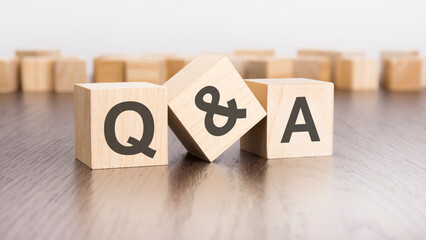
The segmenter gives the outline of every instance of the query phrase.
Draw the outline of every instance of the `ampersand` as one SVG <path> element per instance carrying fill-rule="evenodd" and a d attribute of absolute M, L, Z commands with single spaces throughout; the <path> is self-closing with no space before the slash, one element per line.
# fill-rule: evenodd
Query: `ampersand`
<path fill-rule="evenodd" d="M 105 118 L 104 131 L 105 138 L 108 145 L 111 149 L 117 153 L 124 155 L 134 155 L 140 153 L 142 153 L 151 158 L 153 158 L 156 152 L 156 150 L 150 148 L 149 146 L 152 141 L 154 133 L 154 122 L 152 114 L 146 106 L 138 102 L 126 101 L 128 102 L 122 102 L 112 107 Z M 140 141 L 132 137 L 129 137 L 127 142 L 133 146 L 125 146 L 120 143 L 117 139 L 115 131 L 115 126 L 117 118 L 123 111 L 134 111 L 138 113 L 142 118 L 144 131 Z"/>
<path fill-rule="evenodd" d="M 221 136 L 229 132 L 234 126 L 238 118 L 246 118 L 246 109 L 238 109 L 235 99 L 229 100 L 227 103 L 228 107 L 220 106 L 219 104 L 220 94 L 217 88 L 210 86 L 206 86 L 200 90 L 197 94 L 195 98 L 195 103 L 197 107 L 201 110 L 206 112 L 205 121 L 204 121 L 207 131 L 211 134 L 215 136 Z M 228 117 L 226 124 L 221 127 L 217 127 L 214 123 L 213 118 L 215 114 L 223 116 Z M 203 98 L 206 94 L 210 94 L 212 98 L 211 102 L 205 102 Z"/>

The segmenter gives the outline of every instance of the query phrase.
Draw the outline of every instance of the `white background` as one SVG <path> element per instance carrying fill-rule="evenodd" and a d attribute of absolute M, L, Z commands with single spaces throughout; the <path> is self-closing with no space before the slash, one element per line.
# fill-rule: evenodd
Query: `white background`
<path fill-rule="evenodd" d="M 107 53 L 148 53 L 171 52 L 185 54 L 196 54 L 203 51 L 216 52 L 231 51 L 236 48 L 274 48 L 280 56 L 295 56 L 297 48 L 330 48 L 352 50 L 363 50 L 371 57 L 377 58 L 380 49 L 419 49 L 423 54 L 426 50 L 426 0 L 387 1 L 359 0 L 349 2 L 344 0 L 243 1 L 225 1 L 221 0 L 209 1 L 178 0 L 174 1 L 143 1 L 71 0 L 67 1 L 49 0 L 38 1 L 0 0 L 0 56 L 13 56 L 15 49 L 46 48 L 60 49 L 65 54 L 81 56 L 91 62 L 94 56 Z"/>

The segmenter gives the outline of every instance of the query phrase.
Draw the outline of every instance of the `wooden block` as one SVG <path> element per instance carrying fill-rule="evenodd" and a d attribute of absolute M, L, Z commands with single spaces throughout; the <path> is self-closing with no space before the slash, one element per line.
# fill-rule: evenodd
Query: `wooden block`
<path fill-rule="evenodd" d="M 125 82 L 125 65 L 126 57 L 107 57 L 101 56 L 103 57 L 98 57 L 94 59 L 94 82 L 100 83 L 105 82 Z"/>
<path fill-rule="evenodd" d="M 419 55 L 418 51 L 416 50 L 384 50 L 380 52 L 381 60 L 381 64 L 380 81 L 384 81 L 384 61 L 390 58 L 403 57 L 418 57 Z"/>
<path fill-rule="evenodd" d="M 229 54 L 227 55 L 226 55 L 234 66 L 237 71 L 243 79 L 248 78 L 248 72 L 250 61 L 256 60 L 264 58 L 264 57 L 253 56 L 239 55 Z"/>
<path fill-rule="evenodd" d="M 267 117 L 260 122 L 241 138 L 240 144 L 242 149 L 268 159 L 273 158 L 278 158 L 299 157 L 332 155 L 333 137 L 333 104 L 334 92 L 333 83 L 306 79 L 293 79 L 260 79 L 246 80 L 247 84 L 267 112 Z"/>
<path fill-rule="evenodd" d="M 140 58 L 130 59 L 126 61 L 125 66 L 125 80 L 129 82 L 148 82 L 156 84 L 162 84 L 168 80 L 167 75 L 167 68 L 166 59 L 162 58 L 154 57 L 142 57 Z"/>
<path fill-rule="evenodd" d="M 49 92 L 53 90 L 54 63 L 57 57 L 41 56 L 37 56 L 35 57 L 23 57 L 21 61 L 21 74 L 22 88 L 24 92 Z"/>
<path fill-rule="evenodd" d="M 0 93 L 7 93 L 16 92 L 18 89 L 18 60 L 15 58 L 0 58 Z"/>
<path fill-rule="evenodd" d="M 395 58 L 389 58 L 384 61 L 384 66 L 383 70 L 384 74 L 384 80 L 383 84 L 386 89 L 394 91 L 420 91 L 426 87 L 426 60 L 418 57 L 399 57 Z"/>
<path fill-rule="evenodd" d="M 189 152 L 203 159 L 210 161 L 215 159 L 265 116 L 265 112 L 253 94 L 228 59 L 223 55 L 202 54 L 191 62 L 163 85 L 169 89 L 169 126 L 180 140 Z"/>
<path fill-rule="evenodd" d="M 254 56 L 261 57 L 272 57 L 275 55 L 275 51 L 272 49 L 238 49 L 234 51 L 235 56 L 236 55 Z"/>
<path fill-rule="evenodd" d="M 338 59 L 346 57 L 363 57 L 365 56 L 364 52 L 358 51 L 343 51 L 329 50 L 309 49 L 301 49 L 299 50 L 298 51 L 298 56 L 321 56 L 326 57 L 328 58 L 330 62 L 331 72 L 331 80 L 334 81 L 336 73 L 336 63 Z"/>
<path fill-rule="evenodd" d="M 167 80 L 171 78 L 178 72 L 186 66 L 193 58 L 191 57 L 172 56 L 171 56 L 166 58 L 167 70 Z"/>
<path fill-rule="evenodd" d="M 295 59 L 293 66 L 293 73 L 295 78 L 304 78 L 325 81 L 331 81 L 331 72 L 330 61 L 327 57 L 319 56 L 303 56 Z"/>
<path fill-rule="evenodd" d="M 336 72 L 335 85 L 337 89 L 354 90 L 377 90 L 379 85 L 377 61 L 373 59 L 369 59 L 360 57 L 354 58 L 341 58 L 337 60 L 336 65 Z"/>
<path fill-rule="evenodd" d="M 163 87 L 149 83 L 135 83 L 88 83 L 75 85 L 74 94 L 75 150 L 76 158 L 92 169 L 163 165 L 168 164 L 168 150 L 167 145 L 168 138 L 167 115 L 167 89 Z"/>
<path fill-rule="evenodd" d="M 293 59 L 281 58 L 260 58 L 256 60 L 250 60 L 248 64 L 246 75 L 247 78 L 255 79 L 256 78 L 291 78 L 293 75 Z"/>
<path fill-rule="evenodd" d="M 55 61 L 54 66 L 54 90 L 57 92 L 73 92 L 74 84 L 81 83 L 87 83 L 86 61 L 82 59 L 74 58 L 60 58 Z"/>

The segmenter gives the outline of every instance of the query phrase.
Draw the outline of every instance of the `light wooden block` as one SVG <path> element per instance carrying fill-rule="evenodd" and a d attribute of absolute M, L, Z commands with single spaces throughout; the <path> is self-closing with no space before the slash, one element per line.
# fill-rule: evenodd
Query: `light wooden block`
<path fill-rule="evenodd" d="M 166 59 L 157 57 L 140 57 L 142 58 L 130 59 L 125 62 L 125 80 L 129 82 L 148 82 L 156 84 L 162 84 L 168 80 L 167 75 L 167 64 Z"/>
<path fill-rule="evenodd" d="M 267 112 L 267 117 L 260 122 L 241 138 L 240 144 L 242 149 L 268 159 L 298 157 L 317 156 L 332 155 L 333 141 L 333 112 L 334 92 L 333 83 L 321 81 L 305 79 L 289 78 L 291 79 L 260 79 L 246 80 L 247 84 Z"/>
<path fill-rule="evenodd" d="M 22 90 L 25 92 L 50 92 L 53 90 L 53 86 L 54 64 L 57 57 L 41 56 L 34 57 L 23 57 L 21 61 L 21 72 Z"/>
<path fill-rule="evenodd" d="M 0 93 L 7 93 L 16 92 L 18 89 L 18 60 L 15 58 L 0 58 Z"/>
<path fill-rule="evenodd" d="M 169 89 L 169 126 L 180 140 L 188 151 L 204 160 L 213 161 L 252 127 L 262 119 L 266 114 L 262 107 L 228 59 L 223 55 L 202 54 L 196 58 L 163 85 Z M 223 115 L 219 115 L 217 111 L 223 111 Z"/>
<path fill-rule="evenodd" d="M 75 149 L 76 158 L 92 169 L 113 168 L 145 166 L 162 165 L 168 164 L 168 150 L 167 145 L 168 138 L 167 115 L 167 89 L 163 87 L 149 83 L 135 83 L 88 83 L 75 85 L 74 94 Z"/>
<path fill-rule="evenodd" d="M 34 49 L 32 50 L 18 50 L 15 52 L 16 56 L 19 59 L 23 57 L 30 56 L 45 56 L 58 57 L 61 55 L 60 50 L 50 49 L 43 49 L 45 50 L 39 49 Z"/>
<path fill-rule="evenodd" d="M 86 61 L 82 59 L 74 58 L 60 58 L 55 61 L 54 66 L 54 91 L 62 93 L 67 93 L 73 92 L 74 84 L 81 83 L 87 83 Z"/>
<path fill-rule="evenodd" d="M 380 81 L 384 81 L 384 72 L 385 60 L 392 58 L 405 57 L 417 57 L 419 56 L 419 52 L 416 50 L 384 50 L 380 52 L 381 62 Z"/>
<path fill-rule="evenodd" d="M 337 60 L 336 65 L 336 72 L 335 85 L 337 89 L 352 90 L 377 90 L 379 86 L 378 71 L 378 64 L 376 60 L 372 59 L 362 58 L 357 57 L 355 58 L 341 58 Z"/>
<path fill-rule="evenodd" d="M 321 56 L 326 57 L 328 58 L 330 62 L 331 74 L 331 81 L 335 81 L 336 71 L 336 63 L 338 59 L 343 58 L 359 57 L 363 57 L 365 56 L 364 52 L 360 51 L 343 51 L 331 50 L 311 49 L 302 49 L 298 50 L 298 56 Z"/>
<path fill-rule="evenodd" d="M 383 70 L 384 74 L 384 80 L 383 84 L 386 89 L 394 91 L 420 91 L 426 87 L 426 60 L 418 57 L 399 57 L 395 58 L 389 58 L 384 61 L 384 66 Z"/>
<path fill-rule="evenodd" d="M 293 67 L 293 73 L 295 78 L 304 78 L 325 81 L 331 81 L 331 70 L 330 61 L 327 57 L 319 56 L 303 56 L 295 59 Z"/>
<path fill-rule="evenodd" d="M 293 59 L 281 58 L 260 58 L 256 60 L 250 60 L 247 68 L 246 77 L 251 79 L 262 78 L 289 78 L 293 77 Z"/>
<path fill-rule="evenodd" d="M 105 57 L 101 56 L 103 57 L 98 57 L 94 59 L 94 82 L 98 83 L 109 82 L 125 82 L 125 65 L 126 57 Z"/>
<path fill-rule="evenodd" d="M 238 49 L 234 51 L 235 56 L 236 55 L 254 56 L 261 57 L 272 57 L 275 55 L 275 51 L 272 49 Z"/>

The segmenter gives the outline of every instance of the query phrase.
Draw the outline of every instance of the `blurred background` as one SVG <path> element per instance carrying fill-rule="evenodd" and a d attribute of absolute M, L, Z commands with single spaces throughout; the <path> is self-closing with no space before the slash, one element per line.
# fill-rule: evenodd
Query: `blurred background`
<path fill-rule="evenodd" d="M 244 0 L 224 1 L 220 0 L 210 1 L 181 0 L 177 1 L 112 1 L 98 0 L 86 1 L 82 0 L 64 1 L 47 0 L 35 1 L 2 1 L 0 9 L 1 22 L 0 27 L 1 37 L 0 56 L 13 56 L 16 49 L 60 49 L 65 54 L 77 55 L 87 60 L 89 74 L 92 74 L 92 58 L 103 53 L 161 53 L 196 54 L 207 51 L 216 52 L 229 52 L 239 48 L 274 48 L 278 56 L 295 56 L 297 48 L 325 48 L 357 50 L 365 51 L 368 57 L 378 58 L 379 50 L 386 49 L 417 49 L 421 53 L 426 51 L 426 31 L 425 2 L 420 0 L 393 1 L 385 0 L 364 0 L 352 1 L 322 0 L 276 1 L 272 0 L 256 1 Z"/>

